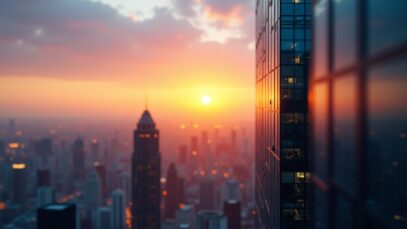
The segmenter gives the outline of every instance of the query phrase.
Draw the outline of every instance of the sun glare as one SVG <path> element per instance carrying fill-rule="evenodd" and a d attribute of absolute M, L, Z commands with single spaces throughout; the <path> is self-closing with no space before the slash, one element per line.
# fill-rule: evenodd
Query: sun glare
<path fill-rule="evenodd" d="M 211 98 L 211 97 L 206 95 L 202 97 L 201 102 L 205 105 L 206 105 L 210 104 L 212 99 Z"/>

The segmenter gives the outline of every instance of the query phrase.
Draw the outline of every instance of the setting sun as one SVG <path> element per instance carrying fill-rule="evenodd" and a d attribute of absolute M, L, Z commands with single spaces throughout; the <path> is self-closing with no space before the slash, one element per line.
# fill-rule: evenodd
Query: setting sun
<path fill-rule="evenodd" d="M 205 95 L 205 96 L 202 97 L 201 102 L 205 105 L 206 105 L 210 104 L 212 100 L 210 96 Z"/>

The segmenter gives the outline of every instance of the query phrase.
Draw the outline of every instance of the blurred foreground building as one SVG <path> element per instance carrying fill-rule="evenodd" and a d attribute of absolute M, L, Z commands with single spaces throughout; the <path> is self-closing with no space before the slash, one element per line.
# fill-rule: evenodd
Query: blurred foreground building
<path fill-rule="evenodd" d="M 407 35 L 405 23 L 407 19 L 407 2 L 395 0 L 382 1 L 378 0 L 345 0 L 339 1 L 329 0 L 318 0 L 314 6 L 314 19 L 313 66 L 310 84 L 310 96 L 312 128 L 311 153 L 312 179 L 315 189 L 314 195 L 315 203 L 315 228 L 407 228 L 407 168 Z"/>

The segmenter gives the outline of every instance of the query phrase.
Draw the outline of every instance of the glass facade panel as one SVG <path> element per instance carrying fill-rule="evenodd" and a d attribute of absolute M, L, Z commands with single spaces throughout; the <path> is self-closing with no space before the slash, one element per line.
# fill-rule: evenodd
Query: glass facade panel
<path fill-rule="evenodd" d="M 356 38 L 357 32 L 356 23 L 354 23 L 356 20 L 357 5 L 358 1 L 352 0 L 334 0 L 334 16 L 335 14 L 334 23 L 334 63 L 335 69 L 339 69 L 344 67 L 355 63 L 356 59 Z"/>
<path fill-rule="evenodd" d="M 336 207 L 335 212 L 335 222 L 336 228 L 353 228 L 352 223 L 352 206 L 348 199 L 347 199 L 343 196 L 340 194 L 336 194 L 335 199 L 336 203 L 335 204 Z"/>
<path fill-rule="evenodd" d="M 355 186 L 356 178 L 355 162 L 356 162 L 356 116 L 357 114 L 356 80 L 353 75 L 350 76 L 342 77 L 335 80 L 334 83 L 333 109 L 334 125 L 333 135 L 335 147 L 333 151 L 334 175 L 335 179 L 341 184 L 347 186 L 345 187 L 351 190 Z"/>
<path fill-rule="evenodd" d="M 406 88 L 407 82 L 407 58 L 402 59 L 382 66 L 373 67 L 370 71 L 368 81 L 368 98 L 369 126 L 368 141 L 369 145 L 368 150 L 368 174 L 376 174 L 368 177 L 370 202 L 375 209 L 379 209 L 384 213 L 392 220 L 403 219 L 407 219 L 407 181 L 406 177 L 407 171 L 407 92 Z M 405 220 L 404 225 L 407 225 Z"/>
<path fill-rule="evenodd" d="M 407 36 L 407 30 L 405 24 L 407 20 L 407 1 L 399 0 L 368 0 L 368 13 L 369 17 L 368 23 L 369 53 L 374 54 L 389 48 L 394 48 L 399 45 L 406 44 Z"/>
<path fill-rule="evenodd" d="M 319 165 L 314 167 L 315 171 L 314 171 L 321 179 L 326 179 L 327 173 L 327 166 L 326 168 L 327 160 L 328 134 L 327 130 L 328 124 L 328 86 L 326 83 L 322 84 L 322 83 L 315 86 L 314 93 L 311 98 L 311 101 L 314 106 L 313 116 L 314 134 L 315 138 L 313 143 L 314 149 L 314 160 L 313 165 Z"/>
<path fill-rule="evenodd" d="M 314 77 L 319 77 L 323 76 L 327 74 L 328 68 L 328 21 L 328 13 L 327 15 L 328 7 L 327 9 L 328 4 L 327 0 L 322 0 L 315 4 L 314 11 L 315 30 L 313 43 L 314 49 L 313 51 L 314 55 L 314 59 L 319 65 L 313 65 Z"/>

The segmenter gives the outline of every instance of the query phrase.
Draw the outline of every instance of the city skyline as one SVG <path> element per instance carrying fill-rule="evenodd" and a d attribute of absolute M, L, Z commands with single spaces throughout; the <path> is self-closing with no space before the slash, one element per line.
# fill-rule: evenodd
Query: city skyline
<path fill-rule="evenodd" d="M 0 229 L 343 229 L 399 229 L 407 227 L 407 123 L 407 28 L 407 1 L 395 0 L 72 0 L 46 0 L 26 1 L 2 0 L 0 7 Z"/>

